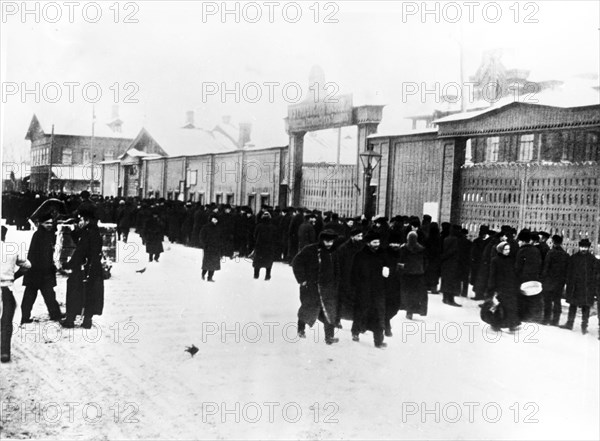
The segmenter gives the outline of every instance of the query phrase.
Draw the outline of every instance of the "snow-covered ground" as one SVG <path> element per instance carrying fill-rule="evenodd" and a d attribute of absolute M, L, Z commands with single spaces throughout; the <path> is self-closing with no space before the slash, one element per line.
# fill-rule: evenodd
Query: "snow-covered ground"
<path fill-rule="evenodd" d="M 321 324 L 307 332 L 307 339 L 299 341 L 294 333 L 299 292 L 289 265 L 275 264 L 271 281 L 253 280 L 250 261 L 225 261 L 213 284 L 200 280 L 201 250 L 166 244 L 159 263 L 148 263 L 139 239 L 134 233 L 129 244 L 119 243 L 118 263 L 113 267 L 113 277 L 105 282 L 105 309 L 91 330 L 63 330 L 47 320 L 47 310 L 39 296 L 32 314 L 41 320 L 15 330 L 11 363 L 2 365 L 1 438 L 90 439 L 359 439 L 599 439 L 599 351 L 597 315 L 590 319 L 590 335 L 580 335 L 579 318 L 574 331 L 530 325 L 515 334 L 495 333 L 480 321 L 478 303 L 460 298 L 463 309 L 442 305 L 441 296 L 429 295 L 429 316 L 408 322 L 401 313 L 392 322 L 394 337 L 387 339 L 387 349 L 374 348 L 371 334 L 363 334 L 359 343 L 351 341 L 348 321 L 338 333 L 339 344 L 326 346 Z M 8 242 L 28 243 L 31 233 L 9 230 Z M 64 306 L 66 279 L 60 279 L 56 290 L 59 301 Z M 23 290 L 20 280 L 14 288 L 20 306 Z M 200 350 L 193 357 L 184 349 L 193 344 Z M 21 322 L 18 309 L 14 322 Z"/>

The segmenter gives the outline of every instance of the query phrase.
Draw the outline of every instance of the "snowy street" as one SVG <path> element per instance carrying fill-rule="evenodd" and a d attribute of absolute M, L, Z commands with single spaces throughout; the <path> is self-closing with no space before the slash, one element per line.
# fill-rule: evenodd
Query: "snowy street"
<path fill-rule="evenodd" d="M 1 438 L 88 439 L 352 439 L 599 439 L 600 433 L 598 316 L 593 311 L 589 335 L 581 335 L 579 316 L 572 331 L 526 323 L 516 334 L 496 333 L 479 319 L 478 302 L 458 297 L 462 309 L 443 305 L 441 295 L 429 295 L 429 315 L 409 322 L 401 311 L 392 321 L 394 337 L 386 338 L 387 349 L 375 349 L 371 333 L 362 334 L 358 343 L 351 341 L 350 322 L 343 321 L 343 329 L 337 331 L 339 343 L 326 346 L 321 322 L 307 332 L 307 339 L 296 338 L 296 315 L 299 304 L 298 286 L 288 265 L 275 263 L 271 281 L 253 280 L 251 261 L 226 259 L 212 284 L 200 278 L 202 250 L 166 243 L 159 262 L 149 263 L 138 235 L 131 233 L 129 244 L 118 243 L 118 260 L 105 284 L 104 315 L 94 317 L 94 328 L 67 330 L 50 321 L 40 294 L 36 301 L 32 316 L 41 320 L 15 329 L 12 345 L 12 362 L 2 365 Z M 18 232 L 11 227 L 6 241 L 28 245 L 32 232 Z M 14 287 L 18 308 L 13 322 L 20 323 L 23 288 L 19 280 Z M 60 277 L 55 291 L 64 312 L 66 278 Z M 193 344 L 200 350 L 193 356 L 184 350 Z"/>

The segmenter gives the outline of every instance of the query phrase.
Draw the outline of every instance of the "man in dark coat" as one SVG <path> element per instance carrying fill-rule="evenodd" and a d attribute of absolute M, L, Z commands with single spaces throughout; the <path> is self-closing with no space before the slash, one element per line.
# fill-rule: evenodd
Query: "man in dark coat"
<path fill-rule="evenodd" d="M 288 234 L 289 241 L 288 252 L 288 259 L 291 265 L 292 260 L 299 251 L 298 240 L 298 233 L 300 225 L 304 222 L 304 215 L 300 209 L 294 209 L 294 214 L 291 219 Z"/>
<path fill-rule="evenodd" d="M 403 306 L 403 298 L 401 294 L 402 276 L 401 264 L 402 258 L 402 250 L 401 248 L 402 234 L 396 231 L 390 230 L 388 247 L 385 251 L 387 255 L 387 264 L 390 268 L 390 272 L 389 276 L 386 280 L 386 294 L 385 317 L 385 331 L 384 335 L 387 337 L 392 337 L 391 319 L 396 316 L 398 312 Z M 423 288 L 425 291 L 425 297 L 427 297 L 427 292 L 423 281 Z"/>
<path fill-rule="evenodd" d="M 524 229 L 519 234 L 517 238 L 519 249 L 516 256 L 515 264 L 515 268 L 519 284 L 527 282 L 541 282 L 542 262 L 541 254 L 538 248 L 533 245 L 533 240 L 530 231 Z M 520 295 L 519 300 L 519 313 L 521 321 L 540 321 L 542 310 L 542 297 L 541 293 L 534 295 Z"/>
<path fill-rule="evenodd" d="M 164 250 L 162 243 L 165 235 L 165 226 L 162 219 L 160 218 L 158 209 L 155 207 L 153 210 L 151 215 L 146 222 L 144 230 L 146 245 L 146 251 L 149 256 L 149 262 L 155 261 L 159 262 L 160 255 Z"/>
<path fill-rule="evenodd" d="M 514 259 L 511 255 L 511 246 L 508 242 L 504 241 L 496 246 L 496 255 L 491 259 L 488 281 L 488 292 L 497 295 L 497 300 L 499 301 L 502 314 L 497 323 L 490 323 L 495 330 L 499 330 L 500 328 L 507 327 L 514 332 L 520 324 L 518 307 L 519 305 L 519 284 L 514 263 Z M 481 307 L 485 309 L 488 302 Z"/>
<path fill-rule="evenodd" d="M 231 259 L 233 258 L 234 248 L 235 219 L 232 212 L 232 208 L 228 203 L 224 207 L 224 211 L 222 215 L 219 220 L 219 224 L 221 231 L 221 237 L 223 241 L 222 248 L 223 256 L 229 257 Z"/>
<path fill-rule="evenodd" d="M 558 326 L 562 309 L 561 299 L 566 282 L 569 262 L 569 255 L 562 247 L 563 237 L 558 235 L 554 235 L 551 240 L 551 247 L 546 255 L 544 262 L 542 274 L 542 278 L 544 309 L 544 318 L 542 324 L 547 325 Z"/>
<path fill-rule="evenodd" d="M 365 239 L 366 246 L 355 256 L 352 268 L 352 282 L 355 287 L 357 303 L 353 327 L 362 333 L 370 329 L 373 333 L 375 347 L 382 348 L 388 346 L 384 341 L 386 294 L 386 285 L 385 280 L 389 275 L 389 269 L 385 252 L 381 248 L 380 235 L 375 232 L 368 232 Z M 358 341 L 359 336 L 353 332 L 353 340 Z"/>
<path fill-rule="evenodd" d="M 71 258 L 63 267 L 73 270 L 67 282 L 67 296 L 66 301 L 67 315 L 65 320 L 61 323 L 63 327 L 70 328 L 74 326 L 75 317 L 84 310 L 84 317 L 81 327 L 87 329 L 92 328 L 92 315 L 102 315 L 104 303 L 104 296 L 103 273 L 101 261 L 102 255 L 102 240 L 95 217 L 95 211 L 88 209 L 82 209 L 78 211 L 80 216 L 79 227 L 81 228 L 76 248 Z"/>
<path fill-rule="evenodd" d="M 473 290 L 475 294 L 473 300 L 484 300 L 485 288 L 485 284 L 483 291 L 479 289 L 481 285 L 478 285 L 478 273 L 482 263 L 484 250 L 491 239 L 489 227 L 485 225 L 480 226 L 478 237 L 474 240 L 471 248 L 470 261 L 470 282 L 473 286 Z"/>
<path fill-rule="evenodd" d="M 206 275 L 208 274 L 208 281 L 213 282 L 214 272 L 220 270 L 220 262 L 222 255 L 222 246 L 221 233 L 218 224 L 219 220 L 216 214 L 212 213 L 209 217 L 209 222 L 200 230 L 200 246 L 203 250 L 202 275 L 202 280 L 205 280 Z"/>
<path fill-rule="evenodd" d="M 54 291 L 56 284 L 56 269 L 53 259 L 55 241 L 56 237 L 54 231 L 53 220 L 49 212 L 38 219 L 40 223 L 32 238 L 27 258 L 31 264 L 31 268 L 24 276 L 23 283 L 25 290 L 21 306 L 21 324 L 32 323 L 31 311 L 36 299 L 39 290 L 42 295 L 50 316 L 50 320 L 59 321 L 62 317 L 59 305 L 56 299 L 56 295 Z"/>
<path fill-rule="evenodd" d="M 266 210 L 261 216 L 260 222 L 256 227 L 254 235 L 255 243 L 253 264 L 254 272 L 254 279 L 258 279 L 261 267 L 266 269 L 265 281 L 271 280 L 271 271 L 277 246 L 278 237 L 276 228 L 271 221 L 271 214 Z"/>
<path fill-rule="evenodd" d="M 121 200 L 118 207 L 116 216 L 117 226 L 117 230 L 118 240 L 121 240 L 121 236 L 123 238 L 123 242 L 127 243 L 129 233 L 132 222 L 132 212 L 131 207 L 127 204 L 125 200 Z"/>
<path fill-rule="evenodd" d="M 337 251 L 340 267 L 339 297 L 338 310 L 338 323 L 341 319 L 354 321 L 355 304 L 356 302 L 355 295 L 356 295 L 355 288 L 351 280 L 351 272 L 354 259 L 357 253 L 364 249 L 363 234 L 361 228 L 355 228 L 349 233 L 350 238 L 337 248 Z"/>
<path fill-rule="evenodd" d="M 587 333 L 588 324 L 591 307 L 600 294 L 600 261 L 590 252 L 591 244 L 588 239 L 582 239 L 579 243 L 579 251 L 572 255 L 569 260 L 567 280 L 566 299 L 569 304 L 568 318 L 566 323 L 560 327 L 564 329 L 572 330 L 578 306 L 582 308 L 582 320 L 581 329 L 583 334 Z"/>
<path fill-rule="evenodd" d="M 461 282 L 459 246 L 459 237 L 461 233 L 461 227 L 457 225 L 452 225 L 449 236 L 443 240 L 443 245 L 441 275 L 441 290 L 443 294 L 443 303 L 460 308 L 462 305 L 456 303 L 454 299 L 456 295 L 460 295 L 461 289 Z"/>
<path fill-rule="evenodd" d="M 300 285 L 300 297 L 301 305 L 298 312 L 298 336 L 305 339 L 305 327 L 307 323 L 311 328 L 318 319 L 323 322 L 325 331 L 325 341 L 328 345 L 338 342 L 339 338 L 334 338 L 335 325 L 337 321 L 339 270 L 339 263 L 337 255 L 334 251 L 334 244 L 337 234 L 331 230 L 324 230 L 319 236 L 318 243 L 306 246 L 295 256 L 292 262 L 292 266 L 295 278 Z"/>
<path fill-rule="evenodd" d="M 298 230 L 298 250 L 300 251 L 306 246 L 315 243 L 317 239 L 315 226 L 317 221 L 317 216 L 313 213 L 306 215 L 305 220 L 300 226 Z"/>

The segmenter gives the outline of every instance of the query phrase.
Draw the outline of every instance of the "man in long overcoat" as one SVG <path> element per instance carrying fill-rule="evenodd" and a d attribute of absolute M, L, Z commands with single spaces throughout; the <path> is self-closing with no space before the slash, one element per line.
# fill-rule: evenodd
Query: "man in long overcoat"
<path fill-rule="evenodd" d="M 54 291 L 56 284 L 56 269 L 53 258 L 55 241 L 55 235 L 53 225 L 53 220 L 51 214 L 47 213 L 38 219 L 40 223 L 37 230 L 33 235 L 30 246 L 27 258 L 31 264 L 31 268 L 24 276 L 23 283 L 25 290 L 21 306 L 21 324 L 32 322 L 31 315 L 31 311 L 36 299 L 39 290 L 42 295 L 50 316 L 50 320 L 59 321 L 62 317 L 59 305 L 56 299 L 56 295 Z"/>
<path fill-rule="evenodd" d="M 542 279 L 544 307 L 544 315 L 543 324 L 547 325 L 558 326 L 562 309 L 561 301 L 567 277 L 569 260 L 570 256 L 562 247 L 563 237 L 558 235 L 554 235 L 551 240 L 551 247 L 545 257 L 542 273 Z"/>
<path fill-rule="evenodd" d="M 253 260 L 254 276 L 255 280 L 259 278 L 260 269 L 265 267 L 266 271 L 265 280 L 267 281 L 271 279 L 271 271 L 279 238 L 277 229 L 271 220 L 271 214 L 266 210 L 261 216 L 260 222 L 256 227 L 254 235 L 255 241 L 254 256 Z"/>
<path fill-rule="evenodd" d="M 300 297 L 301 305 L 298 311 L 298 336 L 305 339 L 305 325 L 312 327 L 318 318 L 323 323 L 325 331 L 325 342 L 330 345 L 339 341 L 334 336 L 335 326 L 337 322 L 337 312 L 339 273 L 339 263 L 337 255 L 334 251 L 334 244 L 337 234 L 331 230 L 323 230 L 319 236 L 318 242 L 303 248 L 292 260 L 293 273 L 300 286 Z"/>
<path fill-rule="evenodd" d="M 591 307 L 600 294 L 600 261 L 590 252 L 591 244 L 588 239 L 582 239 L 579 243 L 579 251 L 570 257 L 569 262 L 567 280 L 566 299 L 569 304 L 568 318 L 566 323 L 560 327 L 566 329 L 572 330 L 573 328 L 577 308 L 581 306 L 582 314 L 582 320 L 581 329 L 583 334 L 587 333 L 588 324 Z"/>
<path fill-rule="evenodd" d="M 82 328 L 91 329 L 93 315 L 102 315 L 104 303 L 104 281 L 101 261 L 102 255 L 102 238 L 99 231 L 94 210 L 86 209 L 79 210 L 79 225 L 81 229 L 76 248 L 71 258 L 63 267 L 73 270 L 67 282 L 67 296 L 66 301 L 67 317 L 62 323 L 63 327 L 70 328 L 74 326 L 75 317 L 84 310 L 84 316 Z"/>
<path fill-rule="evenodd" d="M 358 228 L 354 228 L 349 232 L 350 238 L 340 245 L 337 251 L 340 267 L 339 299 L 338 308 L 338 323 L 340 319 L 355 321 L 354 318 L 356 299 L 356 293 L 354 285 L 352 283 L 352 275 L 351 271 L 355 256 L 359 252 L 364 248 L 363 235 L 362 229 Z M 358 329 L 355 334 L 359 334 Z"/>
<path fill-rule="evenodd" d="M 389 270 L 386 253 L 380 247 L 380 234 L 372 231 L 366 234 L 365 241 L 366 246 L 355 256 L 352 268 L 352 282 L 356 289 L 357 307 L 354 320 L 353 327 L 362 333 L 368 330 L 373 332 L 375 347 L 382 348 L 387 346 L 384 341 L 386 297 L 386 285 L 385 280 L 389 275 Z M 359 336 L 353 332 L 353 340 L 358 341 Z"/>
<path fill-rule="evenodd" d="M 457 225 L 452 225 L 449 236 L 443 240 L 442 264 L 441 269 L 441 290 L 443 294 L 443 303 L 460 308 L 462 305 L 456 303 L 454 299 L 456 295 L 460 295 L 461 291 L 461 281 L 462 277 L 460 271 L 459 237 L 461 234 L 461 227 Z"/>
<path fill-rule="evenodd" d="M 200 230 L 200 246 L 203 250 L 202 275 L 203 281 L 208 273 L 208 282 L 214 282 L 213 278 L 214 272 L 220 270 L 220 262 L 222 255 L 222 247 L 223 243 L 221 239 L 221 233 L 218 224 L 219 220 L 217 215 L 213 213 L 209 215 L 209 222 Z"/>

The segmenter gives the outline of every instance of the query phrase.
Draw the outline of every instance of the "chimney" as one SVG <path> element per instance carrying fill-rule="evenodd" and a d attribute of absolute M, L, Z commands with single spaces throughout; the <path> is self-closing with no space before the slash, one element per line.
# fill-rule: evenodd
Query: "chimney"
<path fill-rule="evenodd" d="M 246 144 L 250 141 L 251 137 L 252 124 L 250 123 L 240 123 L 239 126 L 239 133 L 238 148 L 242 149 L 245 145 Z"/>
<path fill-rule="evenodd" d="M 231 116 L 229 115 L 226 115 L 222 116 L 222 123 L 225 124 L 230 124 L 231 118 Z"/>
<path fill-rule="evenodd" d="M 192 110 L 186 112 L 186 123 L 184 127 L 185 128 L 195 128 L 195 126 L 194 122 L 195 112 Z"/>

